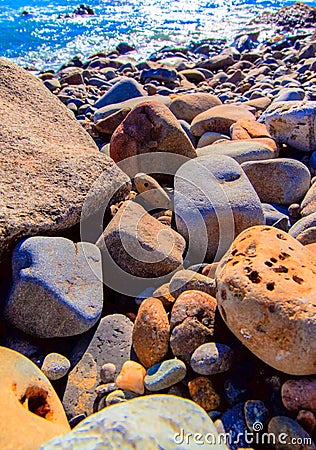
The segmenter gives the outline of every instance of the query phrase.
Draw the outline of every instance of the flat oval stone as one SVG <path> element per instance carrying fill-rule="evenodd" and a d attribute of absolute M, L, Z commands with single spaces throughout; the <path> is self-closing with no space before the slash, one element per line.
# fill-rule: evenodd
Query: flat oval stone
<path fill-rule="evenodd" d="M 70 368 L 70 361 L 64 356 L 57 353 L 50 353 L 44 358 L 43 364 L 41 368 L 42 372 L 46 375 L 48 379 L 53 380 L 57 380 L 65 376 L 68 372 Z"/>
<path fill-rule="evenodd" d="M 193 370 L 197 373 L 204 375 L 213 375 L 224 372 L 230 369 L 233 361 L 233 352 L 231 348 L 226 345 L 222 344 L 214 343 L 206 343 L 197 348 L 192 355 L 190 363 Z"/>
<path fill-rule="evenodd" d="M 312 379 L 296 379 L 288 380 L 282 385 L 281 394 L 283 403 L 286 408 L 291 411 L 308 410 L 316 412 L 316 379 L 314 378 Z"/>
<path fill-rule="evenodd" d="M 157 364 L 148 369 L 144 381 L 146 389 L 153 391 L 157 391 L 165 389 L 170 387 L 181 381 L 185 378 L 186 374 L 186 366 L 181 360 L 175 359 L 170 359 Z"/>
<path fill-rule="evenodd" d="M 271 419 L 268 425 L 268 432 L 273 434 L 277 437 L 276 441 L 275 450 L 293 450 L 293 442 L 300 443 L 298 448 L 301 450 L 315 450 L 316 446 L 309 434 L 294 420 L 288 417 L 284 416 L 276 416 Z M 280 442 L 280 437 L 283 439 Z"/>

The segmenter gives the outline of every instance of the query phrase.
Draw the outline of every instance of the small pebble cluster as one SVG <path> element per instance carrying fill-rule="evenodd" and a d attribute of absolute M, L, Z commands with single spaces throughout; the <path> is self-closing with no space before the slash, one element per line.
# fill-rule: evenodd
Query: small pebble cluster
<path fill-rule="evenodd" d="M 292 33 L 279 29 L 273 39 L 259 43 L 260 27 L 237 37 L 233 45 L 213 39 L 179 48 L 164 48 L 144 62 L 137 62 L 132 48 L 123 42 L 116 51 L 92 55 L 85 62 L 76 57 L 55 73 L 49 70 L 36 78 L 11 62 L 0 59 L 0 74 L 3 132 L 0 154 L 0 189 L 2 193 L 0 215 L 0 293 L 4 309 L 0 324 L 0 440 L 2 449 L 145 448 L 177 449 L 185 435 L 229 433 L 230 442 L 215 441 L 216 449 L 316 450 L 316 304 L 314 292 L 316 277 L 316 36 L 309 28 L 299 29 L 304 11 L 310 15 L 315 11 L 296 4 L 290 15 L 298 14 Z M 280 10 L 277 21 L 287 21 L 288 8 Z M 199 448 L 198 444 L 183 441 L 180 448 Z M 276 436 L 275 442 L 264 442 L 266 433 Z M 257 434 L 250 444 L 246 433 Z M 286 442 L 277 438 L 286 434 Z"/>

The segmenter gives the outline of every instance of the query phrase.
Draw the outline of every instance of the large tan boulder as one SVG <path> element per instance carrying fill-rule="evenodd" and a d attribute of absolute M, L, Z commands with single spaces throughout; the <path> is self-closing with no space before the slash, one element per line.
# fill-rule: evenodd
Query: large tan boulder
<path fill-rule="evenodd" d="M 193 159 L 196 155 L 193 145 L 176 118 L 166 106 L 155 100 L 147 100 L 134 108 L 116 130 L 112 136 L 110 146 L 110 156 L 117 162 L 124 160 L 126 158 L 145 153 L 160 152 L 166 152 L 178 154 Z"/>
<path fill-rule="evenodd" d="M 0 441 L 2 450 L 34 450 L 52 438 L 70 431 L 69 425 L 61 403 L 49 381 L 43 373 L 29 360 L 19 353 L 4 347 L 0 347 Z"/>
<path fill-rule="evenodd" d="M 120 199 L 127 194 L 129 189 L 126 185 L 128 179 L 109 158 L 99 152 L 91 137 L 81 127 L 68 109 L 35 77 L 20 67 L 4 59 L 0 59 L 0 120 L 1 124 L 0 141 L 0 261 L 4 259 L 12 247 L 21 237 L 52 232 L 59 232 L 78 223 L 80 219 L 81 209 L 89 191 L 96 180 L 104 173 L 98 187 L 91 198 L 89 208 L 92 212 L 108 201 L 108 197 L 118 189 L 116 199 Z"/>
<path fill-rule="evenodd" d="M 221 100 L 216 96 L 212 94 L 203 92 L 180 95 L 173 99 L 169 107 L 172 112 L 178 119 L 182 119 L 190 122 L 199 114 L 215 106 L 222 104 Z"/>
<path fill-rule="evenodd" d="M 236 239 L 220 263 L 216 273 L 217 289 L 217 300 L 220 312 L 228 327 L 244 345 L 260 359 L 274 368 L 283 372 L 294 375 L 308 375 L 316 373 L 316 345 L 315 341 L 316 325 L 316 301 L 315 297 L 316 259 L 312 252 L 305 248 L 295 239 L 279 229 L 266 226 L 256 226 L 242 232 Z"/>

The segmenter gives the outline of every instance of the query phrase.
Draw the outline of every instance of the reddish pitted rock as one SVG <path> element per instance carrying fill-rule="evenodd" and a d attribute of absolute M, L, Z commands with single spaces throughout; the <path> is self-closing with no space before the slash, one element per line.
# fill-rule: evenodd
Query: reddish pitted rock
<path fill-rule="evenodd" d="M 147 368 L 152 366 L 162 360 L 168 351 L 169 339 L 169 324 L 167 315 L 161 301 L 156 298 L 149 298 L 144 300 L 140 306 L 134 325 L 132 342 L 136 354 L 142 364 Z"/>
<path fill-rule="evenodd" d="M 258 122 L 254 120 L 246 119 L 240 119 L 235 123 L 231 126 L 230 131 L 231 138 L 237 140 L 241 140 L 253 138 L 272 138 L 268 131 L 265 125 Z"/>
<path fill-rule="evenodd" d="M 190 123 L 198 114 L 202 113 L 215 106 L 222 104 L 221 100 L 213 94 L 207 93 L 199 92 L 195 93 L 180 95 L 173 99 L 169 107 L 173 114 L 179 119 L 183 119 Z"/>
<path fill-rule="evenodd" d="M 179 154 L 191 158 L 195 158 L 196 154 L 192 144 L 176 118 L 166 106 L 154 100 L 148 100 L 135 107 L 128 115 L 115 131 L 111 138 L 110 155 L 116 162 L 124 160 L 126 158 L 145 153 L 158 152 L 166 152 Z"/>
<path fill-rule="evenodd" d="M 194 379 L 189 382 L 188 386 L 190 394 L 192 400 L 204 409 L 208 411 L 216 410 L 220 404 L 221 400 L 219 396 L 214 389 L 212 381 L 207 377 L 202 376 Z"/>
<path fill-rule="evenodd" d="M 290 411 L 299 411 L 300 409 L 304 409 L 316 412 L 316 379 L 315 378 L 311 379 L 296 379 L 286 381 L 283 385 L 281 391 L 283 405 Z"/>
<path fill-rule="evenodd" d="M 192 354 L 200 345 L 213 340 L 215 319 L 216 303 L 215 298 L 201 291 L 190 290 L 182 293 L 177 299 L 174 305 L 171 313 L 170 326 L 171 331 L 170 344 L 173 355 L 186 362 L 189 363 Z"/>
<path fill-rule="evenodd" d="M 107 204 L 112 195 L 117 191 L 113 202 L 123 199 L 129 192 L 129 179 L 108 157 L 100 153 L 92 139 L 78 123 L 71 112 L 33 75 L 7 60 L 0 59 L 0 101 L 2 106 L 0 113 L 1 126 L 0 149 L 0 261 L 7 257 L 14 244 L 23 237 L 51 233 L 59 233 L 79 223 L 83 205 L 89 195 L 89 213 L 93 214 L 103 205 Z M 91 188 L 97 180 L 96 190 Z"/>
<path fill-rule="evenodd" d="M 231 125 L 241 119 L 246 119 L 255 120 L 255 117 L 249 110 L 242 106 L 233 104 L 227 104 L 223 105 L 215 106 L 208 110 L 198 115 L 194 118 L 192 122 L 191 129 L 192 134 L 196 136 L 200 136 L 207 131 L 211 131 L 225 134 L 229 135 Z"/>
<path fill-rule="evenodd" d="M 216 273 L 217 289 L 217 299 L 220 313 L 229 328 L 247 348 L 263 361 L 278 370 L 294 375 L 308 375 L 316 373 L 316 343 L 314 338 L 316 331 L 316 302 L 314 292 L 316 277 L 316 257 L 296 240 L 283 231 L 267 226 L 256 226 L 241 232 L 221 261 Z"/>

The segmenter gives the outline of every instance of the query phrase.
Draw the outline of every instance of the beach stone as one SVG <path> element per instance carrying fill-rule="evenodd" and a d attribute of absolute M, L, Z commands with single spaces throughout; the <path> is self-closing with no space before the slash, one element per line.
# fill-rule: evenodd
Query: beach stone
<path fill-rule="evenodd" d="M 100 250 L 93 244 L 80 242 L 76 244 L 67 239 L 58 237 L 31 237 L 20 242 L 15 249 L 12 257 L 13 287 L 5 307 L 5 316 L 8 321 L 19 329 L 31 335 L 46 338 L 71 336 L 83 333 L 92 327 L 100 318 L 103 306 L 102 268 Z"/>
<path fill-rule="evenodd" d="M 44 84 L 47 89 L 52 92 L 57 92 L 61 89 L 61 85 L 59 80 L 57 79 L 49 79 L 44 81 Z"/>
<path fill-rule="evenodd" d="M 229 137 L 223 134 L 214 132 L 205 132 L 199 139 L 197 146 L 197 148 L 200 148 L 211 145 L 212 144 L 219 140 L 230 140 Z"/>
<path fill-rule="evenodd" d="M 314 226 L 309 228 L 308 228 L 301 233 L 296 236 L 296 238 L 301 244 L 305 246 L 307 245 L 314 244 L 316 241 L 316 226 Z"/>
<path fill-rule="evenodd" d="M 290 224 L 289 220 L 289 216 L 280 211 L 275 207 L 272 205 L 264 203 L 262 203 L 262 207 L 264 214 L 265 220 L 265 224 L 282 230 L 287 232 L 289 230 Z"/>
<path fill-rule="evenodd" d="M 130 189 L 129 179 L 109 158 L 100 153 L 92 138 L 86 133 L 70 111 L 52 94 L 45 87 L 40 80 L 8 60 L 0 59 L 1 98 L 2 104 L 1 112 L 2 134 L 0 140 L 0 187 L 1 193 L 0 210 L 0 261 L 6 259 L 14 246 L 22 237 L 51 233 L 59 233 L 79 223 L 83 204 L 88 197 L 90 214 L 94 214 L 99 209 L 101 204 L 107 204 L 113 195 L 112 204 L 123 199 Z M 90 190 L 98 179 L 96 189 Z"/>
<path fill-rule="evenodd" d="M 123 391 L 119 389 L 118 389 L 107 395 L 107 396 L 105 399 L 105 406 L 101 399 L 101 401 L 99 407 L 102 405 L 104 407 L 106 407 L 120 403 L 122 403 L 126 402 L 126 400 L 125 395 Z"/>
<path fill-rule="evenodd" d="M 126 316 L 119 314 L 113 314 L 102 318 L 96 330 L 92 332 L 89 336 L 79 341 L 73 352 L 75 360 L 78 361 L 69 373 L 67 382 L 63 396 L 62 401 L 68 417 L 71 418 L 80 414 L 92 414 L 94 411 L 94 405 L 96 398 L 95 389 L 101 383 L 100 370 L 103 365 L 110 362 L 116 366 L 119 373 L 124 362 L 131 359 L 133 323 Z"/>
<path fill-rule="evenodd" d="M 178 383 L 184 379 L 187 371 L 186 366 L 181 360 L 177 359 L 170 359 L 154 365 L 148 369 L 144 381 L 146 389 L 153 392 L 161 390 L 166 389 Z"/>
<path fill-rule="evenodd" d="M 1 393 L 0 400 L 0 438 L 2 450 L 20 449 L 31 450 L 38 448 L 47 441 L 61 434 L 67 433 L 70 429 L 65 413 L 58 397 L 50 383 L 40 369 L 28 359 L 19 353 L 4 347 L 0 347 L 0 389 Z"/>
<path fill-rule="evenodd" d="M 121 371 L 115 381 L 115 383 L 119 389 L 130 391 L 142 395 L 144 392 L 144 378 L 146 374 L 146 369 L 140 364 L 134 361 L 125 361 L 122 367 Z"/>
<path fill-rule="evenodd" d="M 231 158 L 224 156 L 201 156 L 182 165 L 175 175 L 174 209 L 176 217 L 177 230 L 189 242 L 200 261 L 205 258 L 208 262 L 219 259 L 227 250 L 235 237 L 243 230 L 251 226 L 264 223 L 264 218 L 259 198 L 239 164 Z"/>
<path fill-rule="evenodd" d="M 264 112 L 259 121 L 264 121 L 272 137 L 280 144 L 286 144 L 298 150 L 309 152 L 316 150 L 316 137 L 315 128 L 316 106 L 316 102 L 310 101 L 305 102 L 297 101 L 288 101 L 284 102 L 273 102 L 269 108 Z"/>
<path fill-rule="evenodd" d="M 207 377 L 201 377 L 203 376 L 192 379 L 188 384 L 190 395 L 192 400 L 204 409 L 208 411 L 216 410 L 219 406 L 221 401 L 220 396 L 216 392 L 213 385 L 212 381 Z"/>
<path fill-rule="evenodd" d="M 191 126 L 191 131 L 193 135 L 198 136 L 202 136 L 203 133 L 209 131 L 221 133 L 229 135 L 231 126 L 240 119 L 248 119 L 255 120 L 255 116 L 242 106 L 231 104 L 221 105 L 212 107 L 206 111 L 199 114 L 193 119 Z"/>
<path fill-rule="evenodd" d="M 212 57 L 204 62 L 200 64 L 200 66 L 209 70 L 212 71 L 224 70 L 231 66 L 235 63 L 235 61 L 233 57 L 230 53 L 222 53 L 220 54 Z"/>
<path fill-rule="evenodd" d="M 175 298 L 173 294 L 170 290 L 170 284 L 166 283 L 159 287 L 152 293 L 152 297 L 158 298 L 166 309 L 172 307 L 175 301 Z"/>
<path fill-rule="evenodd" d="M 205 74 L 197 69 L 186 69 L 180 71 L 179 74 L 180 75 L 184 76 L 187 80 L 193 83 L 198 84 L 206 80 Z"/>
<path fill-rule="evenodd" d="M 314 183 L 313 183 L 307 192 L 305 196 L 302 201 L 301 206 L 300 213 L 302 217 L 305 217 L 312 214 L 316 212 L 316 184 Z"/>
<path fill-rule="evenodd" d="M 316 260 L 313 254 L 285 232 L 268 226 L 256 226 L 242 232 L 236 239 L 220 263 L 216 272 L 217 292 L 217 300 L 220 313 L 227 326 L 250 351 L 267 364 L 280 371 L 294 375 L 309 375 L 315 373 L 315 349 L 312 337 L 316 327 L 314 316 L 315 305 L 312 286 L 314 281 Z"/>
<path fill-rule="evenodd" d="M 293 224 L 289 231 L 290 236 L 296 238 L 303 233 L 309 229 L 316 226 L 316 212 L 303 217 L 299 220 Z"/>
<path fill-rule="evenodd" d="M 309 434 L 294 420 L 288 417 L 284 416 L 274 416 L 270 421 L 268 425 L 268 432 L 272 433 L 276 436 L 282 436 L 282 440 L 276 439 L 275 450 L 293 450 L 293 442 L 297 442 L 300 443 L 298 448 L 301 450 L 312 450 L 316 449 L 316 446 Z"/>
<path fill-rule="evenodd" d="M 172 202 L 167 193 L 154 178 L 149 175 L 142 173 L 137 173 L 134 177 L 135 186 L 139 194 L 142 194 L 139 201 L 144 202 L 144 206 L 148 206 L 152 209 L 158 208 L 167 209 L 172 208 Z"/>
<path fill-rule="evenodd" d="M 305 95 L 305 93 L 303 89 L 285 88 L 281 89 L 277 96 L 274 100 L 274 102 L 297 101 L 299 101 L 304 99 Z"/>
<path fill-rule="evenodd" d="M 196 349 L 201 345 L 205 343 L 213 340 L 215 320 L 216 302 L 215 298 L 203 292 L 191 290 L 183 293 L 178 297 L 171 311 L 170 324 L 171 335 L 170 336 L 170 346 L 174 356 L 182 360 L 187 363 L 190 363 L 191 356 Z"/>
<path fill-rule="evenodd" d="M 263 428 L 267 425 L 269 417 L 269 412 L 265 405 L 263 401 L 259 400 L 249 400 L 245 402 L 244 408 L 245 420 L 248 428 L 251 432 L 262 431 L 260 430 L 256 430 L 256 424 L 261 423 Z"/>
<path fill-rule="evenodd" d="M 101 367 L 100 372 L 100 378 L 103 383 L 110 383 L 115 381 L 117 370 L 115 364 L 111 363 L 106 363 Z"/>
<path fill-rule="evenodd" d="M 169 107 L 171 111 L 178 119 L 182 119 L 190 123 L 197 115 L 203 112 L 208 110 L 213 107 L 222 104 L 221 100 L 216 96 L 209 93 L 200 92 L 194 93 L 180 95 L 174 98 L 171 102 Z"/>
<path fill-rule="evenodd" d="M 230 131 L 230 135 L 232 139 L 236 140 L 240 140 L 256 138 L 271 138 L 271 136 L 267 129 L 265 125 L 254 120 L 246 119 L 241 119 L 231 125 Z"/>
<path fill-rule="evenodd" d="M 310 172 L 304 164 L 297 160 L 285 158 L 277 158 L 268 160 L 243 162 L 241 166 L 257 193 L 261 201 L 267 203 L 272 203 L 288 205 L 299 202 L 306 193 L 309 188 L 311 179 Z"/>
<path fill-rule="evenodd" d="M 169 288 L 175 298 L 179 297 L 183 292 L 191 290 L 201 291 L 214 297 L 215 297 L 216 293 L 216 287 L 214 279 L 211 278 L 198 273 L 192 270 L 187 269 L 177 271 L 173 276 L 170 281 Z"/>
<path fill-rule="evenodd" d="M 210 433 L 215 436 L 216 444 L 203 443 L 203 448 L 215 450 L 227 450 L 226 445 L 222 444 L 213 423 L 205 411 L 192 401 L 171 395 L 163 395 L 159 394 L 132 399 L 127 402 L 111 406 L 89 417 L 80 423 L 74 430 L 43 445 L 40 450 L 49 450 L 58 449 L 73 450 L 81 447 L 88 448 L 93 448 L 97 446 L 105 448 L 124 448 L 124 450 L 141 449 L 147 449 L 158 450 L 163 448 L 172 449 L 183 447 L 189 450 L 198 450 L 201 446 L 201 442 L 197 443 L 191 438 L 197 433 L 204 435 Z"/>
<path fill-rule="evenodd" d="M 96 387 L 95 392 L 98 397 L 103 397 L 116 390 L 117 390 L 117 385 L 113 382 L 108 383 L 102 384 Z"/>
<path fill-rule="evenodd" d="M 95 123 L 94 127 L 99 133 L 112 135 L 115 130 L 121 123 L 125 118 L 131 110 L 131 108 L 123 108 L 104 118 Z"/>
<path fill-rule="evenodd" d="M 156 219 L 149 215 L 145 209 L 140 205 L 133 201 L 127 201 L 119 210 L 104 231 L 97 244 L 101 251 L 103 257 L 104 273 L 106 272 L 106 259 L 108 254 L 122 270 L 134 276 L 139 277 L 156 278 L 172 272 L 182 265 L 183 261 L 182 257 L 185 247 L 185 242 L 182 236 L 167 226 L 163 225 Z"/>
<path fill-rule="evenodd" d="M 224 372 L 230 369 L 233 362 L 233 352 L 231 348 L 224 344 L 210 342 L 202 345 L 197 348 L 192 355 L 191 359 L 190 364 L 193 370 L 197 373 L 203 375 L 213 375 Z"/>
<path fill-rule="evenodd" d="M 110 156 L 117 162 L 129 157 L 145 153 L 156 152 L 165 152 L 174 153 L 191 158 L 195 157 L 196 153 L 190 140 L 175 117 L 166 106 L 154 100 L 147 100 L 134 108 L 128 115 L 115 131 L 112 136 L 110 146 Z"/>
<path fill-rule="evenodd" d="M 64 356 L 60 354 L 56 353 L 51 353 L 46 356 L 44 360 L 41 368 L 42 372 L 46 375 L 48 379 L 54 381 L 64 377 L 69 371 L 71 365 L 69 359 Z"/>
<path fill-rule="evenodd" d="M 134 324 L 133 335 L 133 347 L 137 356 L 142 364 L 147 368 L 161 361 L 168 351 L 169 339 L 169 323 L 167 314 L 160 300 L 152 297 L 143 301 L 139 308 L 137 316 Z"/>
<path fill-rule="evenodd" d="M 316 427 L 316 419 L 314 413 L 310 411 L 306 410 L 300 410 L 296 418 L 296 420 L 310 435 L 314 435 Z"/>
<path fill-rule="evenodd" d="M 136 97 L 140 97 L 147 96 L 147 92 L 143 89 L 142 85 L 132 78 L 122 77 L 122 79 L 112 86 L 100 99 L 95 102 L 94 107 L 97 108 L 101 108 L 108 105 L 113 104 L 119 103 Z"/>
<path fill-rule="evenodd" d="M 198 156 L 219 157 L 223 155 L 232 158 L 240 164 L 246 162 L 276 158 L 277 152 L 264 142 L 259 142 L 252 139 L 247 140 L 240 140 L 216 142 L 214 144 L 203 147 L 196 150 Z"/>
<path fill-rule="evenodd" d="M 309 379 L 297 379 L 287 380 L 282 386 L 281 393 L 282 397 L 282 401 L 285 407 L 290 411 L 297 412 L 302 409 L 311 411 L 316 413 L 316 379 L 313 378 Z"/>
<path fill-rule="evenodd" d="M 174 82 L 178 79 L 178 75 L 176 70 L 171 69 L 163 67 L 160 67 L 156 68 L 151 68 L 142 70 L 141 75 L 141 79 L 143 82 L 147 82 L 147 80 L 156 80 L 162 82 L 168 83 L 169 82 Z"/>
<path fill-rule="evenodd" d="M 248 448 L 249 444 L 249 439 L 246 443 L 246 436 L 247 426 L 245 420 L 244 407 L 244 403 L 240 402 L 232 408 L 225 411 L 221 418 L 215 421 L 214 423 L 219 434 L 226 433 L 230 436 L 230 440 L 231 444 L 229 446 L 230 450 L 237 450 L 243 448 Z"/>

